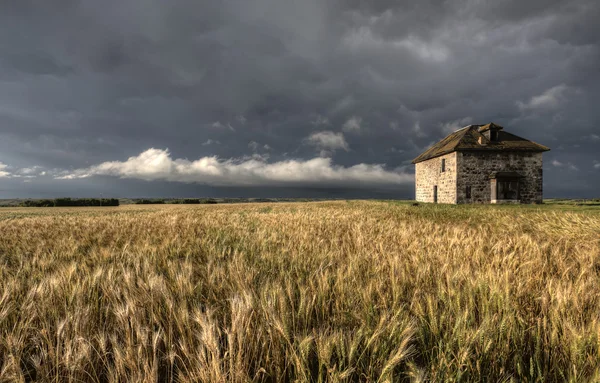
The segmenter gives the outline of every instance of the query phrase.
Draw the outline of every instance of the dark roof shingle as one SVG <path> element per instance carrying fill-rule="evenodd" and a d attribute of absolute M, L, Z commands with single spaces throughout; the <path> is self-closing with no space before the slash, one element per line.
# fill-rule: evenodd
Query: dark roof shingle
<path fill-rule="evenodd" d="M 412 161 L 415 164 L 426 160 L 457 151 L 516 151 L 541 152 L 551 150 L 547 147 L 504 131 L 501 126 L 491 123 L 486 125 L 471 125 L 453 132 L 442 140 L 432 146 Z M 498 131 L 498 137 L 497 141 L 491 141 L 482 133 L 491 129 Z M 482 144 L 478 143 L 481 138 Z"/>

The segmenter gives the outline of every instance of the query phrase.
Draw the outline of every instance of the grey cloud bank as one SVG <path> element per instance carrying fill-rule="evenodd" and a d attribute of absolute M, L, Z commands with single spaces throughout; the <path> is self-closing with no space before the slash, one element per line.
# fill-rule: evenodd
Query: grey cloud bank
<path fill-rule="evenodd" d="M 363 197 L 412 198 L 412 158 L 451 131 L 470 123 L 496 122 L 512 132 L 553 148 L 545 156 L 545 196 L 598 197 L 600 186 L 600 140 L 600 111 L 596 106 L 600 91 L 600 2 L 589 0 L 561 1 L 413 1 L 310 0 L 295 2 L 274 0 L 176 1 L 144 0 L 59 0 L 51 2 L 20 0 L 0 3 L 0 198 L 57 195 L 86 196 L 101 192 L 120 196 L 209 194 L 319 196 L 328 188 L 337 196 L 352 195 L 358 183 Z M 158 167 L 146 167 L 145 157 L 156 159 Z"/>

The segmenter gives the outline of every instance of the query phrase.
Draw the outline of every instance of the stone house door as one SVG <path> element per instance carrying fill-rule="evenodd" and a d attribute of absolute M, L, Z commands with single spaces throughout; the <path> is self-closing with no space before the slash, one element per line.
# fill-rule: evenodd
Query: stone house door
<path fill-rule="evenodd" d="M 518 202 L 520 199 L 520 187 L 522 176 L 518 173 L 510 171 L 512 172 L 498 172 L 494 173 L 490 176 L 491 180 L 491 203 L 512 202 Z"/>
<path fill-rule="evenodd" d="M 438 186 L 436 185 L 434 186 L 433 187 L 433 202 L 436 203 L 438 202 Z"/>
<path fill-rule="evenodd" d="M 497 200 L 519 200 L 519 179 L 499 179 L 497 182 Z"/>

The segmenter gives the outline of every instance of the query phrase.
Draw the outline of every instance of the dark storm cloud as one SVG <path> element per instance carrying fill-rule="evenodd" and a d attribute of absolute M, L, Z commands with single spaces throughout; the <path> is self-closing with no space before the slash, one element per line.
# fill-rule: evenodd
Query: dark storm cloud
<path fill-rule="evenodd" d="M 194 161 L 215 156 L 224 172 L 231 171 L 225 164 L 239 164 L 258 154 L 263 163 L 249 184 L 280 183 L 268 179 L 269 166 L 297 161 L 302 167 L 321 156 L 332 157 L 330 172 L 362 164 L 385 164 L 390 176 L 413 172 L 409 161 L 448 132 L 469 123 L 497 122 L 511 131 L 552 147 L 545 157 L 546 195 L 592 196 L 600 185 L 598 126 L 600 114 L 594 102 L 600 95 L 599 4 L 595 0 L 563 1 L 388 1 L 342 0 L 289 2 L 277 0 L 173 1 L 154 0 L 98 1 L 59 0 L 51 2 L 20 0 L 0 3 L 0 161 L 18 175 L 18 169 L 40 166 L 57 174 L 90 175 L 79 180 L 54 180 L 49 176 L 24 180 L 2 177 L 15 193 L 25 193 L 35 187 L 56 191 L 103 182 L 122 195 L 138 195 L 149 190 L 145 183 L 106 178 L 98 166 L 110 160 L 123 164 L 153 148 L 169 150 L 170 160 Z M 186 185 L 162 182 L 180 177 L 172 174 L 151 181 L 157 190 L 192 190 Z M 398 197 L 410 197 L 410 182 L 402 181 Z M 293 189 L 305 196 L 307 181 Z M 336 149 L 323 146 L 336 142 Z"/>

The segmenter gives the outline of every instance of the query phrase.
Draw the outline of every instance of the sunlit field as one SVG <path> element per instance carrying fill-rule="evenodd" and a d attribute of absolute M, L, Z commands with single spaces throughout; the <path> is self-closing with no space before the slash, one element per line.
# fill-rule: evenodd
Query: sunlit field
<path fill-rule="evenodd" d="M 0 208 L 0 381 L 87 382 L 482 382 L 600 381 L 600 206 L 438 206 L 388 202 L 342 201 L 337 202 L 212 205 L 161 205 L 84 208 Z"/>

